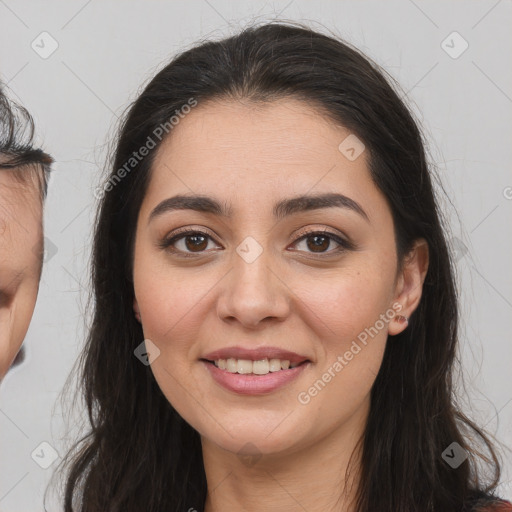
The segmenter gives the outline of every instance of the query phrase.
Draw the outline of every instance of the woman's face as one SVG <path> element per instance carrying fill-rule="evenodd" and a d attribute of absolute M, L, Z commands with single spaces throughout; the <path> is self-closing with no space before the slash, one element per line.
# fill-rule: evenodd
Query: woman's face
<path fill-rule="evenodd" d="M 151 368 L 163 393 L 181 416 L 207 440 L 234 453 L 243 449 L 263 454 L 293 452 L 337 432 L 357 430 L 368 416 L 369 392 L 379 370 L 388 334 L 396 334 L 405 328 L 395 314 L 409 316 L 419 299 L 418 281 L 398 273 L 392 215 L 384 197 L 373 184 L 368 168 L 368 154 L 361 142 L 347 130 L 331 124 L 305 103 L 289 99 L 263 105 L 241 102 L 206 103 L 195 108 L 175 126 L 158 153 L 138 219 L 134 259 L 134 308 L 140 315 L 147 347 L 154 358 Z M 173 196 L 206 196 L 209 201 L 172 203 Z M 315 203 L 324 194 L 340 194 L 341 198 Z M 302 364 L 287 371 L 285 359 Z M 217 203 L 224 216 L 210 205 Z M 201 233 L 182 235 L 187 230 Z M 169 243 L 179 230 L 180 237 Z"/>
<path fill-rule="evenodd" d="M 33 183 L 20 182 L 13 173 L 27 171 L 16 169 L 12 170 L 2 169 L 0 173 L 0 381 L 5 375 L 19 350 L 29 326 L 37 296 L 41 267 L 42 243 L 42 207 L 38 187 Z"/>

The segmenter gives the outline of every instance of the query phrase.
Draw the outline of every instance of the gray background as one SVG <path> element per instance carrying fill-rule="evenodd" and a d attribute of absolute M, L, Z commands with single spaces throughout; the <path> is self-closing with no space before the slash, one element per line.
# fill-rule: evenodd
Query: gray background
<path fill-rule="evenodd" d="M 66 440 L 65 418 L 57 400 L 83 341 L 88 283 L 87 269 L 92 221 L 96 203 L 93 195 L 117 118 L 140 89 L 173 54 L 200 39 L 230 35 L 254 19 L 261 21 L 277 18 L 307 22 L 318 30 L 330 29 L 363 50 L 398 79 L 428 137 L 430 155 L 450 199 L 441 199 L 450 225 L 462 295 L 461 352 L 470 398 L 466 411 L 507 445 L 512 446 L 511 326 L 512 300 L 511 242 L 512 178 L 510 170 L 512 120 L 511 1 L 408 1 L 368 2 L 287 0 L 278 2 L 213 0 L 121 2 L 90 0 L 55 2 L 0 0 L 0 74 L 12 97 L 23 103 L 34 115 L 42 142 L 57 160 L 50 184 L 45 214 L 45 229 L 48 249 L 37 306 L 26 340 L 27 360 L 8 374 L 0 390 L 0 512 L 43 510 L 43 492 L 59 459 L 44 470 L 30 456 L 34 452 L 39 463 L 51 462 L 51 448 L 39 444 L 46 441 L 62 456 Z M 512 499 L 510 451 L 505 453 L 505 472 L 500 493 Z M 59 45 L 52 55 L 44 59 L 31 46 L 33 41 L 47 52 L 55 42 L 40 33 L 47 32 Z M 457 31 L 470 46 L 455 59 L 465 43 L 452 32 Z M 49 510 L 61 509 L 49 495 Z M 72 426 L 79 412 L 69 418 Z"/>

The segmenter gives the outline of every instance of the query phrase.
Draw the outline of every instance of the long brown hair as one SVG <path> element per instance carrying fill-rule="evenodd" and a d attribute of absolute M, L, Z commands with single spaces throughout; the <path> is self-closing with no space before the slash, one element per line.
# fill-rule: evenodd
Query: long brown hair
<path fill-rule="evenodd" d="M 362 463 L 357 505 L 358 512 L 461 511 L 496 486 L 501 470 L 490 440 L 456 406 L 452 373 L 456 361 L 458 310 L 453 268 L 419 128 L 388 76 L 355 48 L 337 38 L 319 33 L 300 24 L 271 23 L 244 29 L 239 34 L 219 41 L 204 42 L 178 55 L 155 76 L 131 106 L 122 123 L 106 187 L 98 211 L 93 246 L 92 275 L 94 312 L 81 362 L 80 380 L 91 429 L 70 454 L 65 499 L 65 512 L 149 512 L 203 510 L 207 491 L 199 434 L 181 418 L 161 392 L 149 367 L 142 365 L 132 354 L 143 339 L 142 327 L 133 317 L 132 255 L 137 216 L 150 178 L 151 165 L 160 143 L 118 180 L 119 173 L 140 146 L 192 98 L 200 103 L 210 99 L 241 98 L 267 103 L 289 96 L 317 106 L 319 112 L 355 133 L 369 150 L 371 177 L 388 201 L 393 217 L 399 262 L 419 237 L 427 240 L 431 257 L 420 303 L 409 321 L 409 328 L 388 341 L 380 370 L 371 392 L 371 407 L 362 444 Z M 457 468 L 452 468 L 441 455 L 455 441 L 469 457 Z M 474 446 L 468 439 L 480 440 Z"/>

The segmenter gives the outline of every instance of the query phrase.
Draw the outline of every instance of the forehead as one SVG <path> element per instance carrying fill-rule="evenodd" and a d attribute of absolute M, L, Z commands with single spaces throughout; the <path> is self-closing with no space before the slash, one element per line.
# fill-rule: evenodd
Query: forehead
<path fill-rule="evenodd" d="M 308 193 L 337 192 L 349 195 L 359 202 L 371 200 L 383 201 L 371 178 L 367 165 L 367 156 L 364 150 L 356 159 L 348 159 L 339 146 L 349 137 L 355 137 L 347 128 L 333 123 L 310 104 L 296 99 L 283 99 L 269 103 L 255 103 L 247 101 L 217 101 L 200 104 L 180 120 L 158 150 L 152 169 L 152 174 L 147 196 L 152 203 L 159 201 L 172 193 L 201 193 L 224 198 L 231 197 L 228 203 L 239 201 L 250 207 L 246 199 L 250 198 L 254 208 L 266 198 L 272 198 L 272 202 L 281 197 Z"/>
<path fill-rule="evenodd" d="M 22 273 L 31 274 L 33 270 L 37 271 L 40 263 L 40 246 L 42 234 L 42 207 L 37 187 L 30 181 L 26 183 L 19 181 L 14 175 L 15 170 L 9 170 L 1 169 L 0 174 L 0 271 L 2 275 L 2 281 L 8 280 L 9 276 L 18 276 Z"/>
<path fill-rule="evenodd" d="M 349 133 L 345 128 L 337 126 L 315 112 L 313 107 L 304 102 L 290 99 L 285 99 L 269 103 L 256 103 L 245 101 L 223 101 L 208 102 L 195 108 L 176 125 L 159 150 L 159 157 L 164 161 L 171 157 L 176 162 L 192 164 L 215 157 L 214 164 L 221 160 L 224 166 L 251 169 L 257 164 L 261 165 L 260 172 L 290 163 L 310 166 L 321 154 L 325 158 L 337 148 L 339 143 Z M 243 162 L 244 157 L 250 160 Z"/>

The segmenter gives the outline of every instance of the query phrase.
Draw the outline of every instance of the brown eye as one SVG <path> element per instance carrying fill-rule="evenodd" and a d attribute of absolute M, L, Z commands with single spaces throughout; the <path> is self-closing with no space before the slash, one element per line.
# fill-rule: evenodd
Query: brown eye
<path fill-rule="evenodd" d="M 199 255 L 207 251 L 209 241 L 213 239 L 210 234 L 202 231 L 194 230 L 190 230 L 175 234 L 159 243 L 160 247 L 180 256 L 188 256 Z M 306 252 L 320 255 L 325 254 L 329 255 L 341 252 L 353 248 L 352 244 L 348 241 L 343 239 L 337 235 L 328 231 L 317 231 L 307 233 L 300 237 L 295 243 L 295 245 L 306 240 Z M 333 244 L 338 244 L 334 249 L 328 250 Z"/>
<path fill-rule="evenodd" d="M 196 230 L 190 230 L 188 231 L 181 232 L 165 239 L 159 244 L 161 248 L 168 249 L 173 253 L 180 254 L 184 256 L 187 256 L 195 254 L 200 254 L 207 250 L 209 241 L 213 239 L 208 233 Z"/>
<path fill-rule="evenodd" d="M 307 233 L 299 238 L 295 243 L 296 245 L 301 242 L 305 241 L 306 252 L 309 252 L 319 254 L 331 254 L 340 252 L 352 248 L 352 244 L 333 233 L 327 231 L 313 232 Z M 338 245 L 334 249 L 328 250 L 331 246 L 333 242 Z"/>
<path fill-rule="evenodd" d="M 207 240 L 208 236 L 197 234 L 195 235 L 188 235 L 182 238 L 185 240 L 185 245 L 187 249 L 193 251 L 197 250 L 200 251 L 205 250 L 208 244 Z"/>
<path fill-rule="evenodd" d="M 308 248 L 315 252 L 323 252 L 328 249 L 331 242 L 330 238 L 324 235 L 311 235 L 306 238 Z"/>

